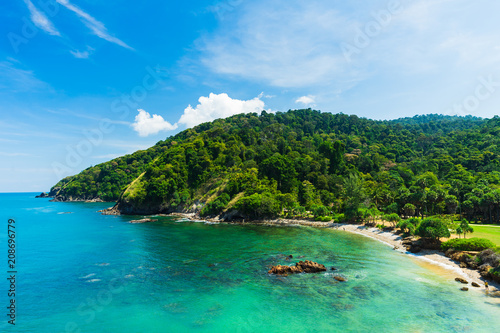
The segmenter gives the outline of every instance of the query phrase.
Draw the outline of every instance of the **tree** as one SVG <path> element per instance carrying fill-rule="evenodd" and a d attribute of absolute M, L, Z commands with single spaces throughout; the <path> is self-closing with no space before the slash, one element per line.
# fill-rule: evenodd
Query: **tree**
<path fill-rule="evenodd" d="M 345 215 L 346 219 L 352 221 L 356 220 L 359 216 L 359 206 L 361 202 L 364 198 L 363 183 L 362 179 L 356 174 L 351 174 L 345 178 L 343 183 L 344 187 L 345 209 Z"/>
<path fill-rule="evenodd" d="M 425 218 L 420 224 L 416 231 L 417 235 L 423 238 L 430 238 L 438 242 L 440 238 L 446 238 L 450 237 L 450 233 L 445 223 L 441 219 L 433 218 Z"/>
<path fill-rule="evenodd" d="M 403 208 L 404 213 L 406 217 L 413 216 L 414 216 L 415 212 L 415 206 L 413 204 L 407 203 Z"/>
<path fill-rule="evenodd" d="M 471 227 L 466 219 L 462 219 L 459 227 L 462 231 L 464 235 L 464 238 L 466 238 L 466 234 L 469 233 L 473 233 L 474 231 L 472 227 Z"/>

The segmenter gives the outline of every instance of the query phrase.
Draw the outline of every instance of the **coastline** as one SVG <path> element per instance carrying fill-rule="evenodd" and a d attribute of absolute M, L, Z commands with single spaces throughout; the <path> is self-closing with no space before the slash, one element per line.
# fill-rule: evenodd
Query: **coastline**
<path fill-rule="evenodd" d="M 313 221 L 283 219 L 255 221 L 231 222 L 226 222 L 215 219 L 201 219 L 194 213 L 172 213 L 164 216 L 170 216 L 179 217 L 195 221 L 205 221 L 211 223 L 244 224 L 252 224 L 274 226 L 306 226 L 320 228 L 329 228 L 360 235 L 373 239 L 393 248 L 395 250 L 410 256 L 424 265 L 432 265 L 433 270 L 439 273 L 447 272 L 446 277 L 452 276 L 467 279 L 469 291 L 477 291 L 486 292 L 485 285 L 485 281 L 480 275 L 478 271 L 467 268 L 463 268 L 456 262 L 445 256 L 442 252 L 435 250 L 423 250 L 417 254 L 413 254 L 407 251 L 402 243 L 402 238 L 398 235 L 388 231 L 384 231 L 377 228 L 360 225 L 337 223 L 329 223 Z M 500 284 L 496 282 L 488 280 L 489 287 L 488 293 L 499 293 L 500 288 Z M 477 283 L 481 287 L 471 287 L 472 282 Z M 465 286 L 457 281 L 457 288 Z"/>

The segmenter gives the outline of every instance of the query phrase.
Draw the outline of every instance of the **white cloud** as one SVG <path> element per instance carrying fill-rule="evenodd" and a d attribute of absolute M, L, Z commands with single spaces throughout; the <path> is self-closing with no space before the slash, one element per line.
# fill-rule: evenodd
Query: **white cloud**
<path fill-rule="evenodd" d="M 311 105 L 315 103 L 315 96 L 309 95 L 307 96 L 303 96 L 299 98 L 294 102 L 296 103 L 300 103 L 307 106 L 307 105 Z"/>
<path fill-rule="evenodd" d="M 39 28 L 52 35 L 60 36 L 60 34 L 53 24 L 45 15 L 45 14 L 37 9 L 30 0 L 24 0 L 30 12 L 30 16 L 33 23 Z"/>
<path fill-rule="evenodd" d="M 131 125 L 136 132 L 138 132 L 139 136 L 144 137 L 164 131 L 169 131 L 177 129 L 177 124 L 173 125 L 166 121 L 165 121 L 163 117 L 155 114 L 152 116 L 144 110 L 138 109 L 139 114 L 135 118 L 135 122 Z"/>
<path fill-rule="evenodd" d="M 99 37 L 108 41 L 129 49 L 134 49 L 119 39 L 115 37 L 110 35 L 107 30 L 103 23 L 97 20 L 93 17 L 78 7 L 72 4 L 67 0 L 56 0 L 57 2 L 76 14 L 81 20 L 93 33 Z"/>
<path fill-rule="evenodd" d="M 265 103 L 257 97 L 251 100 L 244 101 L 230 98 L 227 94 L 223 93 L 218 95 L 211 93 L 208 98 L 203 96 L 199 98 L 199 104 L 194 108 L 190 105 L 184 110 L 184 114 L 180 118 L 179 123 L 191 127 L 220 118 L 228 117 L 236 114 L 247 113 L 259 113 L 264 109 Z"/>

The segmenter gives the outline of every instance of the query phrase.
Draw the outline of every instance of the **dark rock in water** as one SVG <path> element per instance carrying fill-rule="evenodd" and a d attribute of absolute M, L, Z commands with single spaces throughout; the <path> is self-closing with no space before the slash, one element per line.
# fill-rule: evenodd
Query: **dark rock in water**
<path fill-rule="evenodd" d="M 464 287 L 460 289 L 463 291 L 468 291 L 469 289 L 470 288 Z"/>
<path fill-rule="evenodd" d="M 289 255 L 288 258 L 292 259 L 293 257 L 293 255 Z"/>
<path fill-rule="evenodd" d="M 155 219 L 145 218 L 143 219 L 136 220 L 132 220 L 129 222 L 134 224 L 136 223 L 140 223 L 155 222 L 159 220 Z"/>
<path fill-rule="evenodd" d="M 456 280 L 454 281 L 460 282 L 464 284 L 468 284 L 468 281 L 462 278 L 458 277 L 454 279 Z"/>
<path fill-rule="evenodd" d="M 345 277 L 339 276 L 334 276 L 334 279 L 340 282 L 345 282 L 348 280 L 344 278 Z"/>
<path fill-rule="evenodd" d="M 44 198 L 49 197 L 49 194 L 45 193 L 47 192 L 43 192 L 39 195 L 35 196 L 35 198 Z"/>
<path fill-rule="evenodd" d="M 267 272 L 270 274 L 284 275 L 284 274 L 307 273 L 315 273 L 327 270 L 325 266 L 312 261 L 306 260 L 305 262 L 301 261 L 295 264 L 295 266 L 290 266 L 280 265 L 274 266 Z"/>
<path fill-rule="evenodd" d="M 338 270 L 334 267 L 331 267 L 330 270 L 333 271 Z"/>
<path fill-rule="evenodd" d="M 470 284 L 474 287 L 480 287 L 480 285 L 478 283 L 474 282 L 473 282 Z"/>

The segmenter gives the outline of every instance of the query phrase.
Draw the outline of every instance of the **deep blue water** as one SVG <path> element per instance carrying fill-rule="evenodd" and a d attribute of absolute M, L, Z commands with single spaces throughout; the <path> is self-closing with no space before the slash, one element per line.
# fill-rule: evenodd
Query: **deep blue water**
<path fill-rule="evenodd" d="M 164 217 L 153 223 L 139 224 L 128 223 L 133 217 L 104 216 L 96 211 L 112 205 L 108 203 L 52 203 L 47 199 L 34 199 L 35 193 L 0 194 L 0 251 L 3 255 L 2 273 L 5 277 L 0 285 L 0 298 L 3 311 L 0 332 L 282 332 L 496 332 L 500 326 L 500 304 L 478 292 L 462 292 L 456 282 L 420 265 L 413 259 L 371 239 L 334 230 L 322 230 L 310 228 L 245 226 L 185 222 Z M 16 221 L 16 327 L 7 323 L 7 227 L 9 217 Z M 293 264 L 299 256 L 338 268 L 335 272 L 279 277 L 267 275 L 270 264 Z M 340 284 L 333 279 L 334 273 L 345 277 L 349 280 Z M 292 254 L 294 259 L 286 262 L 284 255 Z"/>

